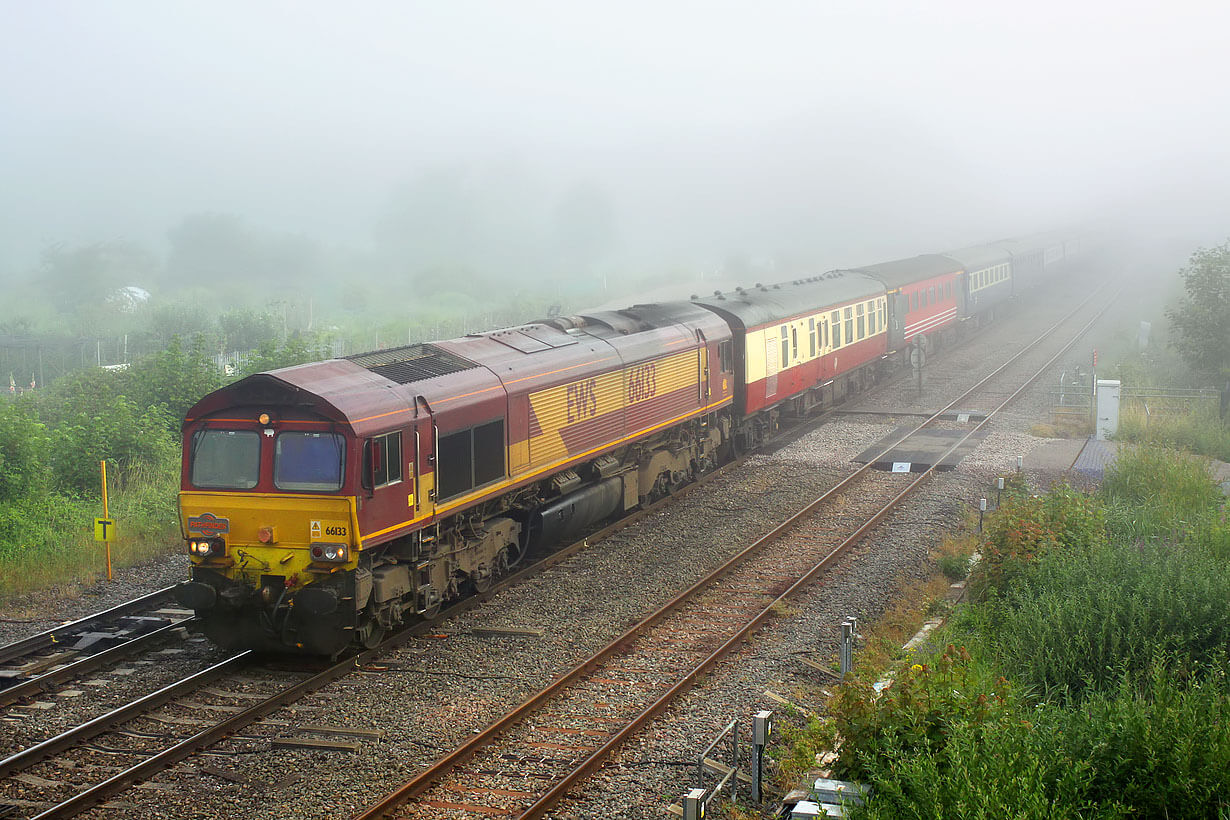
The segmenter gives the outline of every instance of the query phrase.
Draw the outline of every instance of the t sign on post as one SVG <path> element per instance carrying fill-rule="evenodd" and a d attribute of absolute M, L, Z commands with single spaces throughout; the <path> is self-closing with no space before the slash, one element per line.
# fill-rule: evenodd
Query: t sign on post
<path fill-rule="evenodd" d="M 112 572 L 110 544 L 114 539 L 115 527 L 115 521 L 109 517 L 109 502 L 107 490 L 106 461 L 100 461 L 101 469 L 102 498 L 103 504 L 103 518 L 94 518 L 94 540 L 104 542 L 106 555 L 107 580 L 112 581 Z"/>

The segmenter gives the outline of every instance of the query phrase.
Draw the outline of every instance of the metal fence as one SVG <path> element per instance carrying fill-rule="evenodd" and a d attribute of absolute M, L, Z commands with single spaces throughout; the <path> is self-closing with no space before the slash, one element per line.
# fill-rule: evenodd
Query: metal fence
<path fill-rule="evenodd" d="M 1215 388 L 1173 388 L 1124 386 L 1120 392 L 1120 413 L 1141 413 L 1147 421 L 1159 417 L 1188 416 L 1203 412 L 1217 413 L 1220 405 L 1220 392 Z M 1051 419 L 1054 424 L 1092 422 L 1093 406 L 1092 386 L 1087 383 L 1065 385 L 1060 389 L 1051 391 Z"/>

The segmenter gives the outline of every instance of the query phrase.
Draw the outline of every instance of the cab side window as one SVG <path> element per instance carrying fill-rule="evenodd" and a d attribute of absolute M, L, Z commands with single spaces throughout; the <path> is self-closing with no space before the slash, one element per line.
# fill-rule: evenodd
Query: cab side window
<path fill-rule="evenodd" d="M 400 482 L 403 477 L 401 435 L 400 431 L 370 438 L 364 450 L 364 483 L 377 488 Z"/>

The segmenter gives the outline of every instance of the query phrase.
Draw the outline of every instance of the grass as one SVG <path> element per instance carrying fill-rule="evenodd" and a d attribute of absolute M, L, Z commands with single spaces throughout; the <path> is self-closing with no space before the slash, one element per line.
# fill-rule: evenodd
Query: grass
<path fill-rule="evenodd" d="M 51 494 L 28 497 L 0 506 L 0 600 L 26 596 L 43 589 L 86 584 L 106 576 L 105 545 L 93 540 L 93 519 L 102 516 L 101 501 Z M 113 490 L 110 497 L 110 516 L 117 521 L 117 537 L 111 544 L 112 567 L 130 566 L 181 548 L 173 481 L 166 475 L 144 473 L 131 476 L 124 486 Z"/>
<path fill-rule="evenodd" d="M 1230 463 L 1230 423 L 1219 418 L 1215 409 L 1211 408 L 1184 414 L 1147 416 L 1142 408 L 1125 407 L 1120 413 L 1119 428 L 1115 438 L 1120 441 L 1144 444 L 1148 443 L 1181 449 Z"/>
<path fill-rule="evenodd" d="M 876 619 L 866 624 L 860 623 L 859 630 L 863 637 L 863 643 L 855 650 L 855 667 L 861 670 L 885 670 L 903 657 L 902 647 L 927 620 L 947 608 L 947 597 L 950 582 L 943 573 L 937 571 L 928 578 L 903 588 L 888 609 Z"/>
<path fill-rule="evenodd" d="M 833 705 L 836 727 L 845 741 L 835 774 L 872 782 L 877 796 L 853 817 L 889 818 L 1000 817 L 1230 817 L 1230 530 L 1225 503 L 1197 460 L 1147 447 L 1124 451 L 1098 496 L 1084 497 L 1064 486 L 1038 500 L 1019 496 L 992 517 L 982 546 L 1012 556 L 1014 570 L 987 584 L 985 598 L 962 609 L 938 635 L 949 644 L 941 654 L 912 658 L 898 670 L 894 685 L 877 699 L 865 680 L 844 685 Z"/>

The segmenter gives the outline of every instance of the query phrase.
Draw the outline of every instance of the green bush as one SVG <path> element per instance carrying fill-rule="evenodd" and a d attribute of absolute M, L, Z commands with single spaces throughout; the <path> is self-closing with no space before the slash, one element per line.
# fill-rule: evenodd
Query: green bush
<path fill-rule="evenodd" d="M 140 467 L 165 476 L 167 466 L 176 460 L 179 448 L 168 428 L 167 411 L 160 405 L 140 410 L 135 403 L 123 396 L 102 397 L 91 413 L 82 413 L 68 419 L 51 434 L 51 466 L 58 487 L 64 492 L 95 496 L 99 493 L 100 462 L 107 459 L 112 470 L 118 470 L 116 478 L 122 480 L 127 471 Z"/>
<path fill-rule="evenodd" d="M 987 640 L 1000 662 L 1021 685 L 1044 696 L 1080 698 L 1088 689 L 1103 690 L 1127 673 L 1147 668 L 1152 658 L 1164 653 L 1180 669 L 1204 668 L 1230 641 L 1230 566 L 1193 543 L 1118 543 L 1049 556 L 1000 598 L 987 604 L 988 620 L 995 632 Z"/>
<path fill-rule="evenodd" d="M 949 648 L 933 663 L 899 671 L 891 688 L 877 699 L 868 684 L 846 684 L 834 702 L 835 724 L 845 740 L 836 774 L 870 782 L 876 796 L 849 816 L 878 818 L 1019 817 L 1230 817 L 1230 526 L 1225 505 L 1199 461 L 1143 448 L 1124 452 L 1098 498 L 1084 496 L 1062 486 L 1040 499 L 1014 493 L 1001 516 L 993 516 L 982 547 L 999 566 L 983 578 L 984 598 L 963 608 L 940 634 L 970 649 Z"/>
<path fill-rule="evenodd" d="M 1054 737 L 1015 714 L 1008 714 L 988 723 L 957 723 L 950 728 L 942 748 L 929 755 L 911 754 L 898 738 L 887 737 L 879 755 L 867 762 L 868 781 L 875 787 L 873 797 L 864 808 L 847 809 L 850 818 L 947 820 L 954 818 L 997 820 L 1004 818 L 1118 818 L 1130 816 L 1128 809 L 1111 801 L 1106 805 L 1091 805 L 1087 798 L 1093 773 L 1090 763 L 1056 756 Z"/>
<path fill-rule="evenodd" d="M 38 494 L 44 491 L 48 485 L 49 473 L 47 466 L 49 438 L 46 428 L 38 419 L 33 406 L 28 401 L 0 402 L 0 502 L 14 500 L 26 494 Z"/>
<path fill-rule="evenodd" d="M 1224 658 L 1190 684 L 1174 679 L 1173 664 L 1160 655 L 1146 667 L 1146 675 L 1125 675 L 1114 688 L 1087 699 L 1078 710 L 1048 710 L 1048 726 L 1039 726 L 1060 740 L 1059 755 L 1070 761 L 1088 761 L 1091 776 L 1085 789 L 1089 800 L 1097 804 L 1122 804 L 1138 817 L 1198 818 L 1224 816 L 1230 809 L 1230 693 L 1226 686 Z"/>
<path fill-rule="evenodd" d="M 801 715 L 796 713 L 782 716 L 776 723 L 773 741 L 768 750 L 769 757 L 777 763 L 777 780 L 789 789 L 796 780 L 806 772 L 815 767 L 815 757 L 817 753 L 831 749 L 835 741 L 835 733 L 831 724 L 812 716 L 800 721 Z"/>
<path fill-rule="evenodd" d="M 941 555 L 937 562 L 940 570 L 950 581 L 955 582 L 963 580 L 969 574 L 969 565 L 971 556 L 966 554 Z"/>
<path fill-rule="evenodd" d="M 1109 692 L 1091 697 L 1079 709 L 1007 698 L 994 711 L 966 718 L 953 710 L 923 755 L 910 733 L 889 724 L 873 744 L 859 745 L 859 766 L 842 772 L 856 775 L 875 788 L 867 808 L 850 812 L 854 818 L 1086 818 L 1149 817 L 1194 818 L 1224 816 L 1230 806 L 1230 699 L 1223 674 L 1189 685 L 1174 680 L 1168 663 L 1157 661 L 1143 678 L 1122 676 Z M 969 700 L 976 688 L 932 695 L 944 701 Z M 963 683 L 945 678 L 934 681 L 945 688 Z"/>
<path fill-rule="evenodd" d="M 1034 562 L 1056 549 L 1066 550 L 1101 541 L 1104 536 L 1104 513 L 1101 505 L 1087 495 L 1065 484 L 1059 484 L 1046 495 L 1038 496 L 1010 494 L 1004 504 L 986 523 L 979 547 L 981 558 L 972 575 L 970 589 L 976 600 L 991 592 L 1001 592 Z"/>
<path fill-rule="evenodd" d="M 834 768 L 835 776 L 858 780 L 870 775 L 869 762 L 883 753 L 883 744 L 889 742 L 894 754 L 907 756 L 935 753 L 942 749 L 955 726 L 977 724 L 995 720 L 1012 706 L 1013 695 L 1005 679 L 992 680 L 974 668 L 967 650 L 949 645 L 941 655 L 926 664 L 916 663 L 901 671 L 890 687 L 879 696 L 867 682 L 849 682 L 842 686 L 835 701 L 836 728 L 843 741 L 838 761 Z"/>

